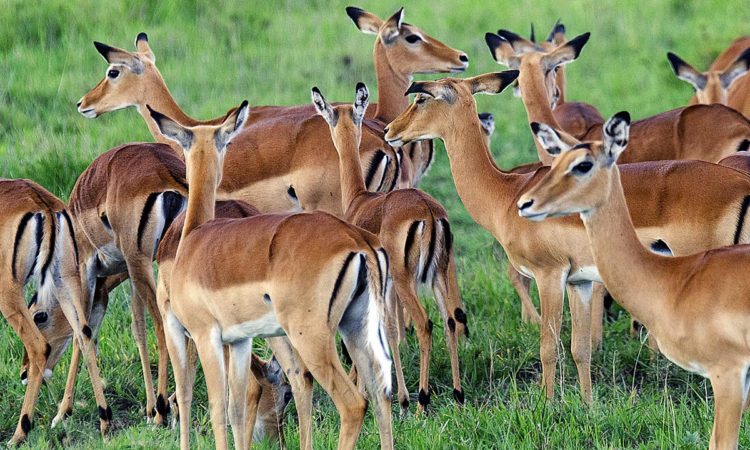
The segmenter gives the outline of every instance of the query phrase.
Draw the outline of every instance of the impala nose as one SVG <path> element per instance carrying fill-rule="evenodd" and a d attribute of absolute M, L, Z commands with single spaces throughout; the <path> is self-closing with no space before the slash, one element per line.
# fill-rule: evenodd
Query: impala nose
<path fill-rule="evenodd" d="M 522 211 L 532 206 L 534 202 L 533 198 L 532 200 L 525 201 L 522 205 L 519 206 L 519 210 Z"/>
<path fill-rule="evenodd" d="M 81 107 L 80 106 L 82 102 L 80 99 L 76 104 L 77 107 Z"/>
<path fill-rule="evenodd" d="M 389 132 L 389 128 L 387 125 L 384 129 L 384 133 L 387 134 Z"/>
<path fill-rule="evenodd" d="M 459 59 L 461 62 L 468 63 L 469 61 L 469 59 L 467 55 L 465 54 L 461 54 L 459 57 Z"/>

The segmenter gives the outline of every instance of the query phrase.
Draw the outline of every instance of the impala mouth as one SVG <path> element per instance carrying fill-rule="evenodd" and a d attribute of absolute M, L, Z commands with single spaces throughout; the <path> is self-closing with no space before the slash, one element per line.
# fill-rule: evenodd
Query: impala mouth
<path fill-rule="evenodd" d="M 453 67 L 449 69 L 450 73 L 457 73 L 465 71 L 469 66 L 469 65 L 468 61 L 461 66 Z"/>
<path fill-rule="evenodd" d="M 387 143 L 392 147 L 401 147 L 405 145 L 405 142 L 399 138 L 394 138 L 390 139 L 386 138 Z"/>
<path fill-rule="evenodd" d="M 98 117 L 97 116 L 97 114 L 94 108 L 82 109 L 79 106 L 78 111 L 78 112 L 85 117 L 90 119 Z"/>
<path fill-rule="evenodd" d="M 547 218 L 549 214 L 544 212 L 534 212 L 526 210 L 519 210 L 519 216 L 525 218 L 534 222 L 539 222 Z"/>

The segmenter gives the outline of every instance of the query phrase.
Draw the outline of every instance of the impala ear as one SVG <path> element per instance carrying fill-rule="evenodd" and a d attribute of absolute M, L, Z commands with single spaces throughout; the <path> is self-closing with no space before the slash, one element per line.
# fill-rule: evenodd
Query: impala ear
<path fill-rule="evenodd" d="M 274 385 L 280 384 L 283 380 L 282 375 L 282 369 L 277 359 L 276 359 L 274 355 L 266 365 L 265 372 L 266 370 L 266 376 L 269 382 Z"/>
<path fill-rule="evenodd" d="M 331 127 L 335 127 L 337 123 L 338 115 L 331 106 L 325 99 L 320 91 L 317 87 L 313 87 L 311 91 L 311 96 L 313 104 L 318 114 L 324 118 L 325 120 Z"/>
<path fill-rule="evenodd" d="M 366 111 L 369 101 L 369 92 L 366 85 L 360 81 L 356 86 L 355 95 L 355 100 L 353 106 L 353 117 L 354 123 L 358 125 L 361 124 L 365 116 Z"/>
<path fill-rule="evenodd" d="M 495 122 L 494 117 L 491 113 L 483 112 L 478 115 L 483 130 L 486 136 L 490 136 L 494 133 L 495 127 Z"/>
<path fill-rule="evenodd" d="M 627 111 L 622 111 L 617 113 L 613 116 L 604 124 L 603 131 L 603 139 L 604 149 L 606 153 L 608 166 L 613 165 L 627 146 L 629 138 L 630 116 Z"/>
<path fill-rule="evenodd" d="M 143 72 L 143 62 L 135 55 L 125 50 L 107 45 L 97 41 L 93 41 L 97 50 L 109 64 L 122 64 L 128 67 L 134 73 L 139 74 Z"/>
<path fill-rule="evenodd" d="M 463 83 L 468 85 L 473 95 L 480 93 L 489 94 L 497 94 L 501 92 L 518 77 L 519 71 L 515 70 L 509 70 L 507 71 L 485 74 L 462 80 Z"/>
<path fill-rule="evenodd" d="M 176 142 L 186 151 L 190 149 L 193 139 L 193 134 L 191 130 L 183 126 L 174 120 L 152 109 L 149 104 L 146 106 L 151 116 L 155 122 L 160 133 L 167 138 Z"/>
<path fill-rule="evenodd" d="M 217 129 L 215 136 L 215 141 L 217 149 L 220 151 L 224 150 L 229 144 L 233 138 L 237 135 L 248 118 L 249 110 L 248 101 L 244 100 L 238 108 L 227 116 L 223 124 Z"/>
<path fill-rule="evenodd" d="M 144 32 L 140 32 L 137 36 L 135 42 L 136 49 L 148 59 L 153 63 L 155 63 L 155 56 L 150 47 L 147 34 Z"/>
<path fill-rule="evenodd" d="M 536 51 L 537 48 L 533 42 L 524 38 L 517 34 L 508 30 L 500 29 L 497 34 L 504 39 L 511 45 L 513 49 L 516 54 L 521 54 Z"/>
<path fill-rule="evenodd" d="M 383 20 L 371 13 L 359 8 L 350 6 L 346 8 L 346 13 L 363 33 L 377 35 L 383 23 Z"/>
<path fill-rule="evenodd" d="M 546 40 L 547 42 L 552 43 L 556 45 L 562 45 L 565 41 L 565 31 L 566 33 L 565 25 L 560 22 L 560 19 L 558 19 L 552 29 Z"/>
<path fill-rule="evenodd" d="M 570 142 L 567 135 L 545 124 L 535 122 L 531 122 L 530 127 L 536 139 L 545 151 L 550 155 L 554 157 L 558 156 L 562 153 L 571 149 L 576 143 Z"/>
<path fill-rule="evenodd" d="M 391 44 L 400 34 L 401 27 L 403 20 L 403 6 L 392 16 L 386 21 L 380 33 L 380 37 L 384 44 Z"/>
<path fill-rule="evenodd" d="M 735 60 L 736 61 L 720 75 L 721 86 L 727 90 L 736 79 L 746 74 L 750 68 L 750 48 L 748 48 Z"/>
<path fill-rule="evenodd" d="M 678 78 L 691 84 L 695 90 L 702 90 L 706 87 L 707 81 L 707 77 L 694 68 L 675 54 L 671 52 L 667 52 L 667 57 L 674 72 L 677 77 Z"/>
<path fill-rule="evenodd" d="M 503 38 L 493 33 L 485 33 L 485 41 L 489 49 L 491 54 L 497 63 L 504 65 L 512 69 L 517 69 L 520 65 L 520 59 L 516 56 L 513 48 L 509 42 Z"/>
<path fill-rule="evenodd" d="M 442 87 L 433 82 L 426 81 L 428 82 L 413 82 L 409 87 L 405 93 L 405 97 L 411 94 L 416 94 L 420 93 L 425 94 L 432 97 L 438 97 L 441 95 Z"/>
<path fill-rule="evenodd" d="M 547 70 L 551 70 L 558 66 L 566 64 L 573 61 L 578 58 L 582 49 L 588 41 L 591 33 L 587 32 L 576 37 L 553 50 L 542 59 L 543 66 Z"/>

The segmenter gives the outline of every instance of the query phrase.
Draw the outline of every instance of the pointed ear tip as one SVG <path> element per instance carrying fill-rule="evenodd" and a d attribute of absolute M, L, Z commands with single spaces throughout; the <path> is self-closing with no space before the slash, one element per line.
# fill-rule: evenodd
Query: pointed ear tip
<path fill-rule="evenodd" d="M 242 109 L 248 106 L 249 104 L 248 100 L 246 99 L 244 99 L 241 103 L 239 107 L 239 109 Z"/>
<path fill-rule="evenodd" d="M 317 86 L 313 86 L 311 90 L 312 92 L 317 94 L 320 95 L 321 93 L 318 87 Z"/>
<path fill-rule="evenodd" d="M 613 116 L 615 117 L 626 122 L 629 125 L 631 121 L 631 117 L 628 111 L 621 111 L 617 113 Z"/>
<path fill-rule="evenodd" d="M 145 32 L 141 32 L 137 35 L 136 39 L 136 43 L 142 40 L 148 42 L 148 36 Z"/>

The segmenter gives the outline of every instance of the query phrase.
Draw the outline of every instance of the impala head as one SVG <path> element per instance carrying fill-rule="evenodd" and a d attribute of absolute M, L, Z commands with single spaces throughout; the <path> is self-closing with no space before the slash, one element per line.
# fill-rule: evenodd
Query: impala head
<path fill-rule="evenodd" d="M 104 44 L 100 42 L 94 42 L 96 49 L 108 63 L 104 78 L 77 102 L 78 112 L 88 118 L 94 118 L 105 113 L 123 108 L 142 104 L 146 101 L 149 87 L 157 80 L 161 81 L 162 77 L 155 65 L 155 57 L 149 45 L 147 33 L 139 33 L 135 40 L 136 51 L 131 52 Z"/>
<path fill-rule="evenodd" d="M 499 63 L 511 68 L 520 70 L 519 82 L 527 79 L 536 83 L 541 76 L 547 94 L 550 107 L 554 109 L 564 96 L 565 81 L 562 69 L 564 65 L 577 59 L 582 49 L 588 41 L 591 33 L 585 33 L 565 42 L 564 37 L 565 27 L 561 24 L 556 24 L 547 41 L 542 45 L 533 43 L 512 32 L 505 30 L 499 30 L 497 34 L 489 33 L 485 34 L 485 40 L 495 60 Z"/>
<path fill-rule="evenodd" d="M 213 180 L 216 187 L 220 183 L 222 175 L 224 158 L 228 146 L 233 138 L 241 129 L 248 116 L 249 108 L 246 99 L 241 105 L 227 116 L 223 123 L 216 125 L 199 125 L 191 127 L 186 127 L 174 120 L 154 110 L 147 105 L 148 109 L 160 132 L 167 138 L 177 143 L 184 150 L 188 179 L 191 179 L 191 172 L 205 181 Z"/>
<path fill-rule="evenodd" d="M 417 73 L 452 73 L 465 71 L 469 64 L 468 56 L 463 52 L 449 47 L 428 35 L 416 26 L 403 22 L 404 15 L 403 7 L 385 21 L 373 14 L 356 7 L 347 7 L 345 11 L 363 33 L 376 35 L 378 40 L 376 44 L 376 51 L 379 44 L 383 50 L 388 62 L 393 70 L 404 75 L 409 75 Z"/>
<path fill-rule="evenodd" d="M 318 114 L 323 117 L 328 124 L 331 130 L 331 134 L 337 151 L 341 151 L 347 141 L 355 140 L 352 144 L 354 148 L 358 148 L 361 140 L 361 126 L 369 101 L 369 91 L 364 83 L 359 82 L 356 86 L 355 91 L 355 98 L 353 104 L 343 104 L 335 106 L 330 105 L 317 87 L 313 87 L 311 94 L 313 104 Z"/>
<path fill-rule="evenodd" d="M 400 146 L 406 143 L 419 140 L 441 138 L 454 127 L 454 121 L 474 122 L 480 127 L 473 95 L 481 93 L 488 94 L 498 94 L 517 78 L 519 71 L 511 70 L 503 72 L 485 74 L 465 79 L 447 78 L 435 81 L 414 82 L 405 94 L 416 94 L 415 101 L 398 117 L 386 127 L 385 139 L 393 146 Z"/>
<path fill-rule="evenodd" d="M 616 114 L 606 122 L 603 128 L 603 140 L 575 144 L 562 136 L 560 132 L 546 125 L 534 122 L 530 125 L 536 138 L 543 147 L 557 157 L 547 174 L 532 188 L 521 196 L 517 203 L 519 215 L 534 221 L 540 221 L 548 217 L 564 216 L 578 213 L 586 214 L 604 203 L 609 196 L 612 184 L 612 175 L 617 159 L 627 146 L 629 134 L 630 118 L 628 112 L 621 112 Z"/>
<path fill-rule="evenodd" d="M 252 370 L 261 385 L 262 391 L 259 403 L 253 435 L 253 440 L 255 441 L 267 438 L 273 441 L 283 440 L 284 411 L 293 396 L 290 384 L 284 378 L 282 369 L 275 357 L 267 362 L 253 358 Z"/>
<path fill-rule="evenodd" d="M 728 91 L 735 81 L 746 74 L 750 68 L 750 49 L 746 49 L 728 68 L 722 71 L 711 70 L 706 72 L 701 73 L 694 68 L 671 51 L 667 54 L 671 67 L 678 78 L 689 83 L 693 87 L 698 102 L 702 104 L 713 104 L 711 103 L 727 104 L 728 96 Z"/>
<path fill-rule="evenodd" d="M 45 377 L 48 378 L 60 359 L 62 355 L 67 349 L 72 340 L 73 332 L 56 299 L 51 293 L 42 291 L 34 293 L 28 306 L 31 317 L 50 346 L 50 353 L 46 363 L 46 368 Z M 28 357 L 24 349 L 23 360 L 21 370 L 21 380 L 25 385 L 27 378 Z"/>

